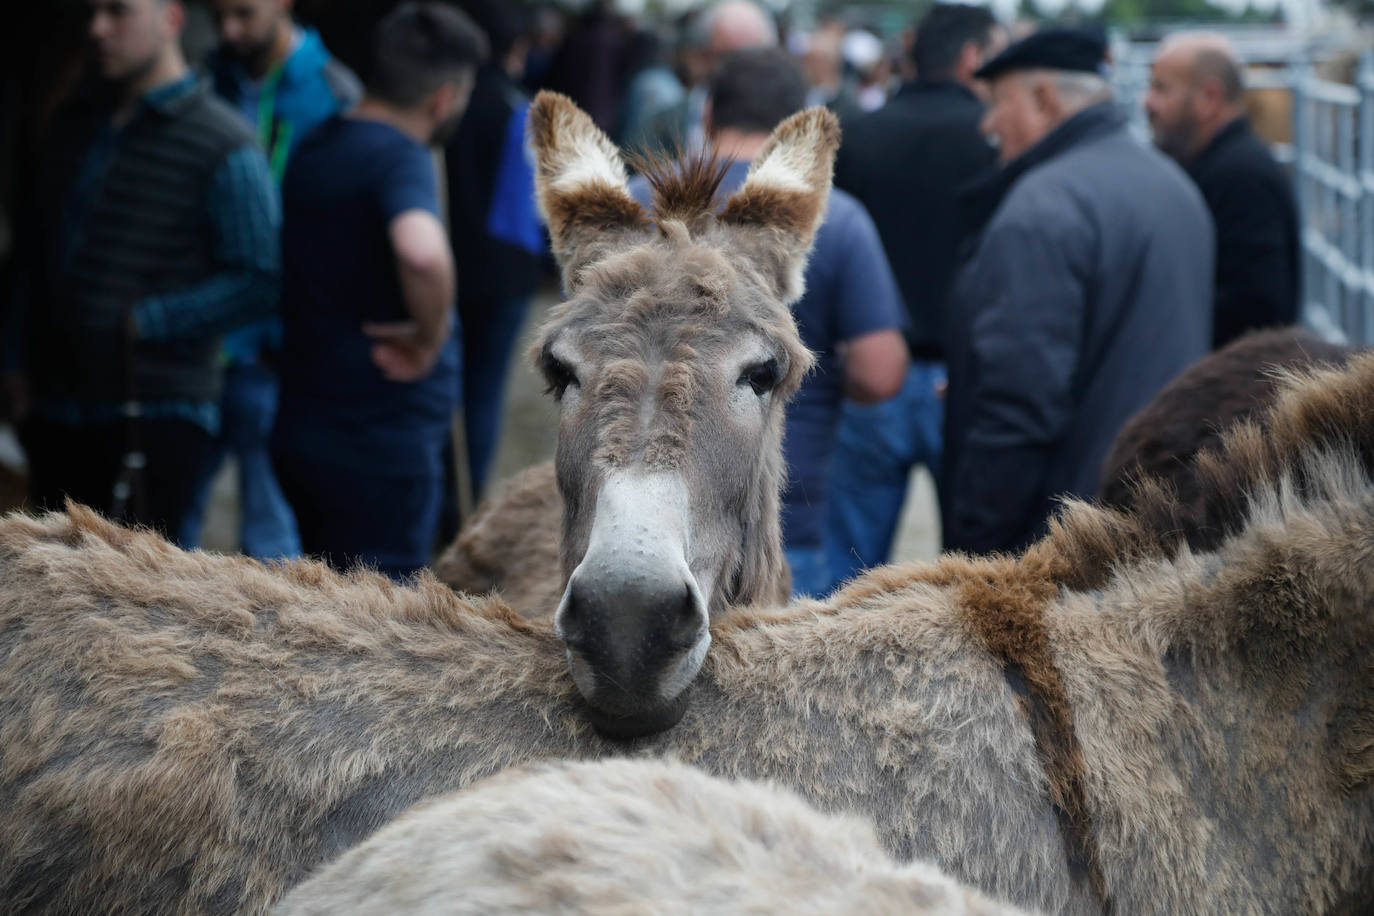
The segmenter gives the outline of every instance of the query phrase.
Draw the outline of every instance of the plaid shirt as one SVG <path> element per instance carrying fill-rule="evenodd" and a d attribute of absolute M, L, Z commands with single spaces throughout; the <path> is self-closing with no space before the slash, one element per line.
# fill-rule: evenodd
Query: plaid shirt
<path fill-rule="evenodd" d="M 214 174 L 206 193 L 205 208 L 219 270 L 190 286 L 145 299 L 133 307 L 133 321 L 139 338 L 149 340 L 175 340 L 201 337 L 235 323 L 239 316 L 248 319 L 262 314 L 264 300 L 276 304 L 280 280 L 280 200 L 264 155 L 255 147 L 242 147 L 229 153 Z M 112 127 L 93 145 L 64 210 L 64 247 L 75 247 L 83 218 L 100 186 L 118 147 L 120 132 Z M 40 414 L 61 422 L 80 425 L 112 421 L 121 417 L 121 403 L 48 400 L 35 405 Z M 169 400 L 142 403 L 144 417 L 185 419 L 216 434 L 220 419 L 219 404 L 207 401 Z M 164 105 L 193 90 L 196 76 L 191 75 L 151 91 L 142 99 L 142 108 Z"/>

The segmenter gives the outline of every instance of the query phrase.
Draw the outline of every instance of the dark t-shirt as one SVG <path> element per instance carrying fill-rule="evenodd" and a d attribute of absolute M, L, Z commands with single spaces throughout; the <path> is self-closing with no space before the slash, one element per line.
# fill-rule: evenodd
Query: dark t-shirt
<path fill-rule="evenodd" d="M 843 391 L 844 368 L 836 348 L 845 341 L 881 330 L 905 328 L 907 323 L 902 300 L 873 223 L 864 207 L 852 196 L 835 188 L 830 192 L 827 214 L 816 236 L 804 276 L 806 292 L 792 307 L 803 343 L 817 355 L 817 364 L 787 408 L 784 447 L 789 482 L 783 498 L 783 534 L 786 547 L 816 547 L 822 545 L 830 460 L 833 452 Z M 725 196 L 743 184 L 750 164 L 744 161 L 732 163 L 721 186 Z M 647 207 L 652 195 L 642 178 L 632 181 L 631 191 Z"/>
<path fill-rule="evenodd" d="M 418 209 L 439 216 L 436 179 L 430 151 L 398 131 L 382 123 L 335 116 L 311 133 L 293 153 L 283 182 L 284 342 L 281 397 L 273 447 L 326 463 L 371 471 L 383 476 L 441 472 L 441 454 L 459 394 L 457 337 L 450 339 L 431 375 L 416 383 L 387 381 L 370 359 L 371 340 L 362 333 L 363 323 L 408 320 L 387 227 L 402 212 Z"/>

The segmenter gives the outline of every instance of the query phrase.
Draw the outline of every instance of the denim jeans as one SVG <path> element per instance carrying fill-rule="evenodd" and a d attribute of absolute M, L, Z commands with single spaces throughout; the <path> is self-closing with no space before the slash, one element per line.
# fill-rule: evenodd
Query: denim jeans
<path fill-rule="evenodd" d="M 272 456 L 281 485 L 297 517 L 303 547 L 310 556 L 322 558 L 341 571 L 361 563 L 397 581 L 408 581 L 431 560 L 444 483 L 441 472 L 392 475 L 323 463 L 277 449 Z"/>
<path fill-rule="evenodd" d="M 822 546 L 809 546 L 805 547 L 789 547 L 784 549 L 785 558 L 791 571 L 792 583 L 792 597 L 797 598 L 806 597 L 823 598 L 830 592 L 832 584 L 826 548 Z"/>
<path fill-rule="evenodd" d="M 477 304 L 467 302 L 459 303 L 463 334 L 463 406 L 471 484 L 475 495 L 482 494 L 499 439 L 507 375 L 517 336 L 527 312 L 528 298 L 518 298 L 502 302 Z"/>
<path fill-rule="evenodd" d="M 866 405 L 844 402 L 831 469 L 827 529 L 827 550 L 832 581 L 838 583 L 874 566 L 888 562 L 912 467 L 923 463 L 937 480 L 943 443 L 943 401 L 937 392 L 947 376 L 943 363 L 913 361 L 901 391 L 890 400 Z"/>
<path fill-rule="evenodd" d="M 200 467 L 195 493 L 181 529 L 180 542 L 189 549 L 199 546 L 206 508 L 213 480 L 228 455 L 232 454 L 238 465 L 241 513 L 240 536 L 242 553 L 260 559 L 292 558 L 301 555 L 301 546 L 295 519 L 275 476 L 269 454 L 268 443 L 277 408 L 278 384 L 275 373 L 259 363 L 233 363 L 226 370 L 220 434 L 213 440 L 209 454 Z"/>

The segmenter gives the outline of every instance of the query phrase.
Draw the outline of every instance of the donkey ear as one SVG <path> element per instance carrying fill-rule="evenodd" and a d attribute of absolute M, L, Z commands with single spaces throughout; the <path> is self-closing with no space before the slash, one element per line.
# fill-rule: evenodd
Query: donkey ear
<path fill-rule="evenodd" d="M 569 293 L 577 291 L 581 271 L 624 243 L 628 235 L 646 231 L 650 223 L 642 207 L 629 193 L 626 171 L 614 143 L 565 95 L 542 90 L 533 101 L 528 120 L 528 134 L 536 161 L 536 197 L 541 212 L 549 226 L 553 250 L 562 270 L 564 286 Z"/>
<path fill-rule="evenodd" d="M 722 224 L 736 226 L 753 236 L 753 242 L 746 247 L 761 259 L 769 277 L 775 278 L 775 292 L 788 304 L 804 293 L 803 273 L 814 235 L 823 220 L 831 184 L 834 161 L 841 137 L 837 118 L 823 107 L 814 107 L 793 115 L 780 124 L 753 162 L 743 185 L 727 202 L 719 217 Z"/>

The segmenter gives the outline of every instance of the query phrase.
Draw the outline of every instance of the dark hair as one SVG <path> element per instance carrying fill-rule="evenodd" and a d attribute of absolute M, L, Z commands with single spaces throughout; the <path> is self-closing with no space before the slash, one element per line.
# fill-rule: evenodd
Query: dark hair
<path fill-rule="evenodd" d="M 372 64 L 366 85 L 369 94 L 400 107 L 412 107 L 444 83 L 460 80 L 484 61 L 488 52 L 488 43 L 485 36 L 466 14 L 452 7 L 432 2 L 409 2 L 401 5 L 381 20 L 373 31 Z"/>
<path fill-rule="evenodd" d="M 917 24 L 912 56 L 918 78 L 924 81 L 936 81 L 949 79 L 965 45 L 971 40 L 981 48 L 988 44 L 996 21 L 989 8 L 964 4 L 936 3 Z"/>
<path fill-rule="evenodd" d="M 489 53 L 492 58 L 500 59 L 506 57 L 518 41 L 529 36 L 533 28 L 533 16 L 522 3 L 505 0 L 460 0 L 460 7 L 486 35 L 490 46 Z"/>
<path fill-rule="evenodd" d="M 710 82 L 711 120 L 713 129 L 729 128 L 752 133 L 771 131 L 778 123 L 805 106 L 807 86 L 799 65 L 784 51 L 778 48 L 755 48 L 735 52 L 726 56 L 717 69 Z"/>

